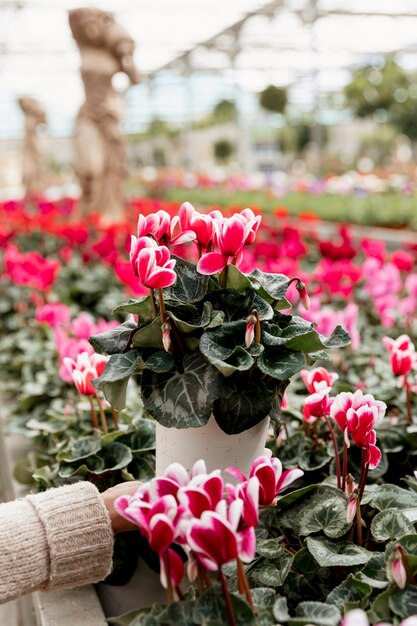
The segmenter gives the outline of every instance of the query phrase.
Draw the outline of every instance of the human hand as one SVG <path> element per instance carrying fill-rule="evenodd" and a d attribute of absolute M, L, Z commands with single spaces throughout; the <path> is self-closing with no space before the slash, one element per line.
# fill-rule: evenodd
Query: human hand
<path fill-rule="evenodd" d="M 101 494 L 104 504 L 106 507 L 109 514 L 113 531 L 115 533 L 123 532 L 136 529 L 138 527 L 118 514 L 115 508 L 114 503 L 120 496 L 133 494 L 140 487 L 142 483 L 138 481 L 128 481 L 116 485 L 108 489 Z"/>

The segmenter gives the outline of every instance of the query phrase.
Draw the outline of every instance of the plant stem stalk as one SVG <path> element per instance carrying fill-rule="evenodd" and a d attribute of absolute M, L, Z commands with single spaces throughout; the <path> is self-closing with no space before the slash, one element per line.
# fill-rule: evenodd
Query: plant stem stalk
<path fill-rule="evenodd" d="M 342 488 L 341 484 L 340 465 L 340 458 L 337 443 L 336 437 L 332 426 L 328 417 L 324 416 L 333 444 L 335 455 L 335 460 L 337 479 L 337 484 L 338 488 Z"/>
<path fill-rule="evenodd" d="M 229 620 L 230 626 L 237 626 L 235 617 L 234 615 L 230 597 L 227 581 L 220 567 L 219 568 L 219 577 L 225 602 Z"/>
<path fill-rule="evenodd" d="M 241 559 L 237 556 L 237 566 L 239 585 L 240 587 L 240 580 L 243 587 L 243 591 L 245 595 L 247 601 L 252 610 L 255 612 L 255 608 L 250 590 L 249 584 L 247 579 L 245 570 Z M 241 592 L 239 588 L 240 594 Z"/>
<path fill-rule="evenodd" d="M 106 418 L 101 400 L 98 395 L 97 393 L 96 396 L 99 408 L 100 415 L 100 419 L 103 433 L 105 436 L 108 432 L 107 423 Z"/>
<path fill-rule="evenodd" d="M 361 472 L 359 484 L 358 489 L 358 506 L 360 505 L 366 484 L 368 474 L 369 470 L 369 463 L 366 462 L 366 452 L 363 448 L 362 453 L 362 459 Z"/>
<path fill-rule="evenodd" d="M 162 322 L 163 324 L 166 320 L 166 315 L 165 306 L 163 298 L 163 294 L 162 289 L 158 289 L 159 301 L 160 313 Z"/>
<path fill-rule="evenodd" d="M 227 285 L 228 271 L 228 265 L 226 265 L 223 271 L 222 282 L 222 286 L 221 284 L 222 289 L 226 289 Z"/>
<path fill-rule="evenodd" d="M 167 583 L 167 598 L 168 604 L 172 604 L 174 600 L 174 596 L 173 592 L 171 576 L 170 565 L 168 553 L 166 550 L 164 554 L 164 559 L 166 571 Z"/>
<path fill-rule="evenodd" d="M 156 318 L 158 313 L 157 310 L 155 299 L 155 296 L 154 289 L 151 288 L 150 291 L 151 303 L 152 307 L 152 311 L 155 318 Z"/>
<path fill-rule="evenodd" d="M 117 414 L 116 410 L 112 407 L 111 408 L 111 412 L 114 425 L 116 430 L 119 430 L 119 427 Z"/>
<path fill-rule="evenodd" d="M 408 380 L 406 379 L 405 378 L 404 384 L 406 392 L 406 397 L 407 415 L 408 423 L 411 425 L 413 422 L 412 410 L 411 401 L 411 386 Z"/>
<path fill-rule="evenodd" d="M 357 530 L 357 542 L 358 546 L 362 546 L 362 523 L 361 512 L 360 503 L 358 499 L 356 514 Z"/>
<path fill-rule="evenodd" d="M 90 404 L 91 408 L 92 420 L 93 428 L 99 429 L 99 425 L 98 423 L 97 416 L 94 405 L 93 401 L 92 396 L 89 395 L 88 397 Z"/>
<path fill-rule="evenodd" d="M 343 447 L 343 459 L 342 480 L 342 491 L 346 491 L 345 490 L 346 483 L 347 469 L 348 452 L 346 443 L 344 440 Z"/>

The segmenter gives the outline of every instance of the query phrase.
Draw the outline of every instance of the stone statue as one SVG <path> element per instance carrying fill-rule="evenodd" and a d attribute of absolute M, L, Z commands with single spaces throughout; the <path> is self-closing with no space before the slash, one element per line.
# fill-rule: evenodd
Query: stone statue
<path fill-rule="evenodd" d="M 134 43 L 126 30 L 115 21 L 112 14 L 96 9 L 82 8 L 69 11 L 70 28 L 81 53 L 81 75 L 85 90 L 85 100 L 76 118 L 75 138 L 76 164 L 75 169 L 81 185 L 83 201 L 83 212 L 99 212 L 104 215 L 107 221 L 116 221 L 122 217 L 124 204 L 123 183 L 127 175 L 127 160 L 123 136 L 119 125 L 123 115 L 121 99 L 112 86 L 112 77 L 119 72 L 124 72 L 133 84 L 139 83 L 139 76 L 133 60 Z"/>
<path fill-rule="evenodd" d="M 25 189 L 26 197 L 32 198 L 42 192 L 44 184 L 45 167 L 43 154 L 40 147 L 37 129 L 38 125 L 46 123 L 46 118 L 45 111 L 41 103 L 37 100 L 28 96 L 18 98 L 19 105 L 25 116 L 25 136 L 23 144 L 22 165 L 22 181 Z"/>

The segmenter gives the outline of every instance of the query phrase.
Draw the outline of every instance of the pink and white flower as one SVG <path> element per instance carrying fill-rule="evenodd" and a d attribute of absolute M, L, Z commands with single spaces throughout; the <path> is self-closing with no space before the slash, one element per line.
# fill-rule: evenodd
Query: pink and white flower
<path fill-rule="evenodd" d="M 316 390 L 315 384 L 321 382 L 325 380 L 327 387 L 331 388 L 336 380 L 339 378 L 338 374 L 330 372 L 324 367 L 319 367 L 311 370 L 301 370 L 300 374 L 310 394 L 314 393 Z"/>

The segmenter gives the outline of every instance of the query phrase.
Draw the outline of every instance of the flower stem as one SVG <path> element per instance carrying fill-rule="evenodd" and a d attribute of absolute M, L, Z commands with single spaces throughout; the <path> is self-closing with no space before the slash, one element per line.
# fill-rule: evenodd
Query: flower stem
<path fill-rule="evenodd" d="M 159 304 L 160 312 L 162 322 L 163 324 L 166 320 L 166 315 L 165 306 L 163 298 L 163 294 L 162 289 L 158 289 L 159 300 Z"/>
<path fill-rule="evenodd" d="M 362 459 L 361 472 L 359 484 L 358 489 L 358 506 L 359 508 L 366 484 L 367 479 L 369 470 L 369 463 L 366 462 L 366 452 L 363 448 L 362 453 Z"/>
<path fill-rule="evenodd" d="M 171 576 L 170 565 L 168 553 L 169 552 L 165 551 L 164 556 L 165 566 L 166 570 L 167 586 L 167 598 L 168 604 L 172 604 L 174 600 L 174 596 L 173 592 Z"/>
<path fill-rule="evenodd" d="M 152 311 L 155 318 L 157 317 L 157 309 L 155 300 L 155 296 L 154 289 L 151 288 L 150 291 L 151 303 L 152 307 Z"/>
<path fill-rule="evenodd" d="M 411 425 L 413 422 L 412 410 L 411 401 L 411 386 L 408 380 L 406 379 L 405 378 L 404 384 L 406 392 L 406 399 L 407 415 L 408 423 Z"/>
<path fill-rule="evenodd" d="M 344 441 L 343 446 L 343 459 L 342 480 L 342 491 L 345 491 L 346 482 L 347 470 L 347 463 L 348 457 L 347 446 L 346 441 Z"/>
<path fill-rule="evenodd" d="M 99 429 L 99 425 L 98 423 L 97 416 L 94 405 L 93 400 L 91 395 L 88 396 L 91 408 L 92 420 L 93 428 Z"/>
<path fill-rule="evenodd" d="M 239 586 L 239 588 L 241 583 L 242 585 L 244 594 L 249 605 L 255 613 L 255 608 L 250 590 L 249 584 L 247 579 L 245 570 L 241 559 L 237 556 L 237 567 Z M 239 591 L 241 593 L 240 588 Z"/>
<path fill-rule="evenodd" d="M 338 488 L 342 488 L 341 484 L 340 465 L 340 458 L 337 443 L 336 437 L 332 426 L 328 417 L 325 414 L 324 418 L 326 422 L 333 444 L 335 455 L 335 460 L 337 479 L 337 484 Z"/>
<path fill-rule="evenodd" d="M 116 430 L 119 430 L 119 427 L 117 414 L 116 410 L 112 407 L 111 408 L 111 412 L 114 425 Z"/>
<path fill-rule="evenodd" d="M 99 408 L 100 415 L 100 419 L 103 433 L 105 436 L 108 432 L 107 423 L 106 418 L 101 400 L 98 395 L 97 393 L 96 396 Z"/>
<path fill-rule="evenodd" d="M 227 285 L 228 271 L 228 265 L 226 265 L 223 271 L 222 280 L 222 286 L 221 284 L 222 289 L 226 289 Z"/>
<path fill-rule="evenodd" d="M 358 498 L 356 514 L 357 530 L 357 542 L 358 546 L 362 546 L 362 522 L 361 513 L 360 502 Z"/>
<path fill-rule="evenodd" d="M 219 577 L 225 602 L 229 620 L 230 626 L 236 626 L 236 620 L 234 615 L 230 597 L 227 581 L 220 567 L 219 568 Z"/>

